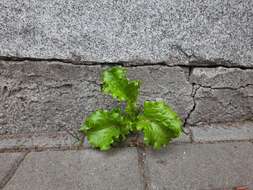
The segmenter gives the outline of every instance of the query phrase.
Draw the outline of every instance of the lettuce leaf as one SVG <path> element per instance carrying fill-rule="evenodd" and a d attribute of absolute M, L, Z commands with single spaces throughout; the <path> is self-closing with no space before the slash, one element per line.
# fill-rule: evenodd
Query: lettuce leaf
<path fill-rule="evenodd" d="M 146 101 L 144 103 L 144 109 L 143 114 L 142 114 L 138 116 L 137 129 L 143 131 L 144 133 L 144 142 L 145 144 L 153 146 L 154 149 L 159 149 L 163 146 L 167 145 L 172 139 L 177 137 L 181 134 L 181 130 L 182 122 L 179 116 L 170 107 L 163 102 L 162 101 L 158 102 Z"/>
<path fill-rule="evenodd" d="M 122 138 L 124 139 L 127 134 L 129 133 L 131 128 L 128 121 L 121 115 L 120 110 L 116 109 L 115 109 L 111 111 L 103 110 L 99 110 L 95 112 L 94 112 L 87 118 L 85 122 L 80 129 L 80 131 L 84 133 L 88 139 L 88 141 L 93 147 L 98 148 L 101 150 L 106 150 L 110 149 L 112 144 L 116 141 L 120 140 Z"/>
<path fill-rule="evenodd" d="M 128 80 L 126 70 L 122 67 L 114 67 L 112 68 L 104 71 L 102 76 L 102 80 L 103 84 L 102 91 L 106 94 L 108 94 L 117 99 L 120 101 L 126 101 L 127 103 L 126 111 L 131 114 L 135 114 L 134 113 L 136 109 L 136 104 L 139 92 L 140 85 L 140 81 L 136 80 Z"/>

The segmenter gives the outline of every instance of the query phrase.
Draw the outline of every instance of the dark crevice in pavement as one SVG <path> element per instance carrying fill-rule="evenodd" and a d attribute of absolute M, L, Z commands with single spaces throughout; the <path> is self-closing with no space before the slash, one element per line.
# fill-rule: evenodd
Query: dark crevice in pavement
<path fill-rule="evenodd" d="M 12 167 L 0 183 L 0 190 L 4 189 L 4 188 L 7 184 L 12 178 L 21 164 L 25 159 L 29 152 L 28 151 L 26 152 L 16 160 L 16 161 L 13 165 Z"/>
<path fill-rule="evenodd" d="M 56 62 L 69 64 L 83 66 L 81 65 L 88 66 L 103 66 L 101 67 L 110 66 L 117 66 L 132 67 L 153 66 L 159 66 L 175 67 L 179 66 L 180 67 L 184 67 L 192 69 L 197 67 L 212 68 L 224 67 L 225 68 L 236 68 L 244 70 L 251 69 L 253 69 L 253 66 L 250 65 L 246 66 L 241 65 L 237 65 L 229 61 L 224 60 L 222 59 L 208 60 L 200 58 L 197 58 L 197 57 L 193 55 L 189 55 L 186 53 L 184 53 L 188 60 L 188 63 L 184 64 L 175 64 L 169 65 L 169 61 L 153 62 L 146 60 L 123 61 L 111 62 L 84 61 L 71 59 L 49 58 L 44 58 L 26 57 L 4 56 L 0 56 L 0 61 L 5 61 L 22 62 L 26 61 L 47 62 Z M 194 60 L 191 60 L 193 56 Z"/>
<path fill-rule="evenodd" d="M 145 162 L 146 162 L 146 151 L 144 146 L 142 145 L 143 146 L 139 146 L 137 147 L 138 159 L 138 165 L 140 173 L 143 186 L 143 190 L 150 190 L 150 183 L 151 185 L 150 179 L 148 167 Z"/>

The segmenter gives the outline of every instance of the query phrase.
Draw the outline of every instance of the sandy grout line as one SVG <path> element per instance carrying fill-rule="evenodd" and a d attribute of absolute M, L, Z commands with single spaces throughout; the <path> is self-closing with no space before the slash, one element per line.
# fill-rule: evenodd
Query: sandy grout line
<path fill-rule="evenodd" d="M 144 146 L 137 146 L 138 159 L 138 163 L 139 171 L 140 173 L 143 186 L 143 190 L 150 190 L 150 187 L 151 183 L 148 166 L 146 163 L 146 150 Z"/>

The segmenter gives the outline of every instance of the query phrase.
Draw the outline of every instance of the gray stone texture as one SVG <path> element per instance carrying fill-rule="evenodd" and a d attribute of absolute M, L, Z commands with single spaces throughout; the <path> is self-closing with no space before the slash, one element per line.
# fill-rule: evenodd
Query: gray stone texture
<path fill-rule="evenodd" d="M 190 76 L 190 82 L 199 85 L 203 87 L 215 89 L 224 89 L 222 88 L 228 89 L 232 89 L 236 90 L 240 88 L 243 88 L 248 86 L 253 85 L 253 70 L 251 69 L 230 68 L 221 67 L 213 68 L 200 68 L 196 67 L 198 68 L 194 68 Z"/>
<path fill-rule="evenodd" d="M 84 66 L 68 64 L 56 62 L 32 62 L 28 61 L 22 62 L 7 62 L 1 61 L 0 64 L 0 125 L 0 134 L 26 133 L 37 132 L 48 132 L 63 131 L 66 129 L 77 130 L 87 115 L 99 108 L 110 108 L 116 105 L 110 98 L 101 94 L 100 89 L 100 75 L 102 70 L 101 66 Z M 129 77 L 143 80 L 141 92 L 140 103 L 145 99 L 165 99 L 182 117 L 182 119 L 186 118 L 193 105 L 193 100 L 190 95 L 192 87 L 187 80 L 187 74 L 184 69 L 177 67 L 155 66 L 145 66 L 139 67 L 129 68 Z"/>
<path fill-rule="evenodd" d="M 65 150 L 70 149 L 75 150 L 93 148 L 89 144 L 87 138 L 84 138 L 83 143 L 78 139 L 65 132 L 54 132 L 52 133 L 45 133 L 23 134 L 0 135 L 0 152 L 13 151 L 13 150 L 17 151 L 32 150 L 40 151 L 47 150 Z M 134 147 L 138 144 L 143 144 L 143 135 L 130 135 L 126 140 L 116 146 L 123 147 Z M 171 143 L 174 144 L 191 143 L 190 135 L 182 134 L 180 137 L 172 140 Z M 253 140 L 253 134 L 251 134 L 252 138 Z"/>
<path fill-rule="evenodd" d="M 0 151 L 11 150 L 36 149 L 36 150 L 43 149 L 60 149 L 74 147 L 78 147 L 80 142 L 77 139 L 65 132 L 59 132 L 55 133 L 45 133 L 25 134 L 1 135 L 0 138 Z M 87 146 L 87 142 L 85 145 Z"/>
<path fill-rule="evenodd" d="M 74 61 L 111 62 L 125 61 L 136 62 L 158 62 L 165 61 L 169 64 L 187 64 L 191 62 L 201 64 L 208 62 L 215 64 L 239 65 L 249 67 L 253 67 L 253 15 L 252 10 L 253 0 L 214 0 L 193 1 L 189 0 L 153 0 L 149 1 L 141 0 L 134 1 L 130 0 L 108 0 L 104 1 L 96 0 L 46 0 L 42 1 L 30 0 L 1 0 L 0 5 L 0 34 L 1 38 L 0 47 L 0 56 L 15 57 L 51 58 L 66 59 Z"/>
<path fill-rule="evenodd" d="M 194 84 L 196 88 L 195 98 L 194 96 L 195 104 L 195 108 L 190 115 L 188 122 L 191 125 L 203 125 L 220 122 L 222 123 L 229 122 L 234 122 L 248 120 L 253 120 L 253 70 L 248 69 L 244 70 L 235 68 L 224 68 L 221 67 L 217 68 L 194 68 L 192 73 L 190 76 L 190 82 Z"/>
<path fill-rule="evenodd" d="M 228 123 L 222 124 L 224 123 L 206 125 L 199 127 L 193 127 L 191 128 L 192 134 L 192 138 L 193 142 L 204 142 L 225 141 L 246 141 L 253 140 L 253 122 L 243 121 L 245 122 L 236 122 Z"/>
<path fill-rule="evenodd" d="M 151 100 L 155 101 L 160 100 L 164 100 L 173 107 L 175 111 L 179 113 L 184 120 L 187 117 L 190 111 L 193 107 L 193 98 L 191 97 L 192 85 L 187 81 L 188 75 L 188 71 L 180 67 L 154 66 L 145 66 L 141 67 L 137 67 L 129 68 L 129 78 L 134 79 L 141 80 L 140 102 L 141 104 L 146 100 Z"/>
<path fill-rule="evenodd" d="M 0 64 L 0 87 L 1 91 L 0 102 L 0 134 L 13 133 L 46 132 L 64 130 L 65 128 L 76 129 L 79 127 L 83 120 L 84 116 L 99 107 L 111 104 L 110 103 L 106 103 L 108 99 L 104 98 L 99 92 L 100 88 L 98 78 L 101 70 L 99 66 L 82 67 L 58 63 L 54 63 L 20 62 L 2 62 Z"/>
<path fill-rule="evenodd" d="M 12 170 L 16 168 L 15 164 L 16 165 L 18 161 L 19 160 L 25 155 L 22 153 L 0 153 L 0 190 L 2 187 L 7 182 L 9 174 L 10 173 L 12 173 Z"/>
<path fill-rule="evenodd" d="M 130 189 L 137 190 L 143 189 L 141 182 L 141 177 L 139 173 L 137 152 L 135 148 L 129 148 L 127 149 L 115 150 L 105 153 L 91 150 L 77 151 L 36 152 L 28 154 L 26 158 L 22 163 L 10 181 L 5 187 L 4 190 L 14 190 L 19 189 L 32 190 L 36 189 L 41 190 L 89 190 L 91 189 L 102 190 L 106 189 L 111 190 L 117 189 L 118 190 L 126 190 Z"/>
<path fill-rule="evenodd" d="M 173 144 L 176 144 L 189 143 L 191 142 L 190 130 L 188 128 L 184 128 L 184 131 L 189 134 L 186 134 L 182 133 L 180 137 L 174 139 L 169 143 Z"/>
<path fill-rule="evenodd" d="M 159 152 L 149 151 L 146 157 L 146 164 L 148 164 L 149 171 L 145 171 L 149 174 L 149 189 L 152 190 L 201 190 L 228 189 L 240 186 L 247 185 L 249 189 L 253 189 L 253 148 L 252 143 L 247 142 L 243 143 L 235 143 L 213 144 L 194 144 L 172 145 L 167 148 Z"/>

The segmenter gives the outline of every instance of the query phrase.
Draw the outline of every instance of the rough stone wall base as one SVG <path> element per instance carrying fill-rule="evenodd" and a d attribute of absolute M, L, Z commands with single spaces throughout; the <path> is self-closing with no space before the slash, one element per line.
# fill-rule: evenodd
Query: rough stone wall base
<path fill-rule="evenodd" d="M 100 77 L 102 70 L 112 65 L 76 65 L 71 63 L 67 63 L 51 61 L 28 61 L 0 61 L 0 105 L 2 109 L 0 111 L 0 136 L 2 136 L 26 134 L 68 132 L 75 134 L 86 116 L 92 112 L 99 108 L 113 108 L 117 103 L 107 96 L 100 93 Z M 238 128 L 246 122 L 249 129 L 253 122 L 253 70 L 249 69 L 218 67 L 201 67 L 171 66 L 159 65 L 143 65 L 127 66 L 129 73 L 129 78 L 142 80 L 141 94 L 139 98 L 140 105 L 145 100 L 158 100 L 163 99 L 173 107 L 180 115 L 186 128 L 190 127 L 194 134 L 199 129 L 201 135 L 201 128 L 214 128 L 211 126 L 224 126 L 227 128 L 235 126 L 233 123 L 241 123 L 236 125 Z M 196 141 L 202 141 L 200 136 L 196 135 Z M 72 144 L 71 140 L 66 144 Z"/>
<path fill-rule="evenodd" d="M 76 138 L 76 132 L 86 116 L 99 108 L 111 108 L 117 103 L 100 93 L 100 73 L 107 67 L 114 65 L 128 66 L 130 78 L 143 80 L 139 102 L 163 99 L 179 113 L 184 123 L 184 127 L 190 130 L 190 141 L 206 141 L 196 134 L 196 130 L 200 134 L 207 129 L 205 134 L 215 135 L 214 139 L 221 140 L 222 135 L 216 132 L 217 125 L 227 128 L 235 126 L 252 126 L 253 118 L 253 27 L 252 0 L 234 0 L 228 1 L 218 0 L 186 1 L 170 0 L 149 1 L 141 0 L 133 1 L 129 0 L 119 1 L 115 0 L 101 1 L 96 0 L 88 1 L 77 0 L 73 1 L 53 0 L 38 1 L 18 0 L 5 0 L 0 3 L 0 138 L 5 139 L 9 136 L 35 134 L 46 134 L 67 132 Z M 249 136 L 238 135 L 239 140 Z M 242 134 L 246 134 L 245 130 L 239 130 Z M 41 142 L 38 138 L 34 143 Z M 229 134 L 228 130 L 224 134 Z"/>

